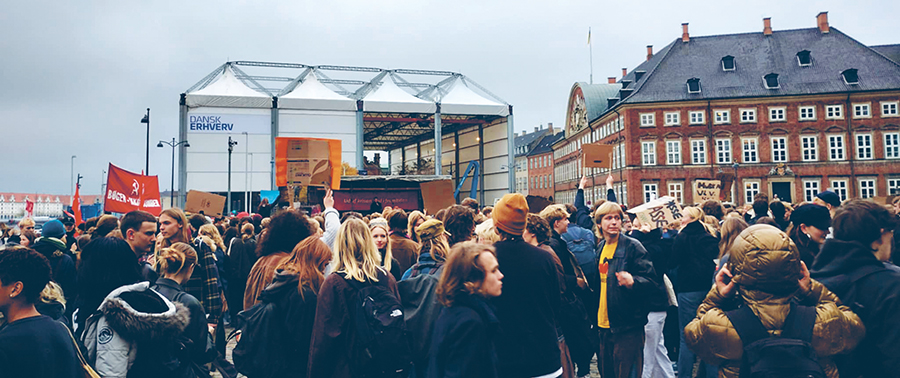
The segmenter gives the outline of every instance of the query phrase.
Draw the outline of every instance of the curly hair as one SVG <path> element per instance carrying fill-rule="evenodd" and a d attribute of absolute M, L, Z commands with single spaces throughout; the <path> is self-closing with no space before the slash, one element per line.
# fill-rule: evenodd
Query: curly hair
<path fill-rule="evenodd" d="M 314 230 L 311 229 L 310 224 L 303 213 L 296 210 L 286 210 L 272 216 L 265 233 L 261 237 L 257 247 L 257 255 L 261 257 L 280 252 L 290 253 L 296 245 L 298 243 L 313 234 Z"/>
<path fill-rule="evenodd" d="M 46 257 L 30 248 L 15 246 L 0 250 L 0 280 L 5 285 L 9 285 L 16 282 L 23 282 L 22 297 L 27 303 L 35 303 L 51 278 L 51 269 L 50 264 Z"/>
<path fill-rule="evenodd" d="M 447 209 L 443 219 L 445 230 L 451 234 L 448 239 L 448 244 L 451 246 L 462 242 L 472 240 L 476 224 L 475 221 L 475 213 L 468 207 L 461 205 L 453 205 Z"/>
<path fill-rule="evenodd" d="M 713 200 L 707 200 L 701 204 L 700 208 L 703 210 L 704 214 L 715 217 L 718 220 L 722 220 L 725 214 L 723 205 L 719 201 Z"/>
<path fill-rule="evenodd" d="M 551 234 L 551 229 L 548 221 L 542 217 L 532 213 L 527 214 L 526 226 L 526 230 L 535 236 L 539 244 L 543 244 L 550 240 Z"/>

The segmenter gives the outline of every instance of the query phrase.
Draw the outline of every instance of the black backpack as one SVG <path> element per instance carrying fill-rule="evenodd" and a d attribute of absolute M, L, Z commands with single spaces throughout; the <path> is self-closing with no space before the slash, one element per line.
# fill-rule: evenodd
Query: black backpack
<path fill-rule="evenodd" d="M 255 305 L 238 313 L 236 323 L 241 325 L 229 336 L 229 340 L 240 333 L 240 339 L 232 351 L 233 362 L 237 371 L 249 377 L 264 377 L 266 372 L 280 371 L 280 364 L 285 362 L 278 358 L 281 354 L 271 348 L 281 344 L 281 338 L 279 332 L 269 332 L 278 328 L 279 315 L 277 312 L 276 303 L 270 302 L 260 302 Z"/>
<path fill-rule="evenodd" d="M 349 358 L 353 377 L 393 378 L 408 377 L 411 364 L 411 355 L 410 340 L 404 317 L 402 306 L 399 299 L 390 289 L 387 284 L 388 277 L 384 274 L 378 282 L 361 282 L 342 274 L 346 282 L 356 291 L 351 298 L 350 320 L 355 334 L 351 339 Z"/>
<path fill-rule="evenodd" d="M 747 304 L 726 314 L 739 335 L 743 345 L 743 354 L 739 377 L 748 378 L 826 378 L 820 365 L 815 351 L 810 344 L 817 313 L 814 307 L 801 306 L 791 303 L 790 312 L 785 320 L 780 337 L 772 337 Z"/>
<path fill-rule="evenodd" d="M 439 265 L 428 274 L 418 274 L 414 277 L 398 282 L 398 289 L 404 312 L 404 316 L 409 332 L 413 360 L 418 376 L 424 376 L 430 346 L 433 327 L 443 307 L 438 301 L 436 295 L 436 289 L 443 270 L 443 265 Z"/>

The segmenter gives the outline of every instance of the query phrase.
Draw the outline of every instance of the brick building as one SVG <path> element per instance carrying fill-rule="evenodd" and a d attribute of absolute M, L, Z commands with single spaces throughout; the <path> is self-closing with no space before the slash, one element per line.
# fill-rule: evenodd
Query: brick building
<path fill-rule="evenodd" d="M 573 123 L 580 109 L 571 105 L 584 83 L 576 83 L 571 94 L 565 140 L 554 145 L 557 166 L 577 164 L 579 145 L 585 143 L 601 143 L 615 146 L 613 177 L 617 180 L 616 194 L 624 203 L 639 204 L 658 196 L 669 195 L 694 204 L 692 189 L 696 179 L 712 179 L 723 173 L 732 173 L 736 179 L 730 196 L 739 204 L 750 202 L 759 191 L 794 203 L 812 199 L 821 190 L 832 189 L 844 199 L 858 197 L 866 198 L 900 194 L 900 63 L 889 58 L 899 50 L 897 45 L 868 47 L 829 25 L 826 12 L 818 14 L 816 28 L 773 31 L 770 19 L 764 19 L 762 32 L 696 37 L 690 37 L 687 24 L 683 24 L 683 35 L 655 54 L 648 45 L 647 60 L 617 81 L 621 88 L 612 96 L 584 100 L 588 103 L 606 102 L 606 109 L 596 116 L 587 115 L 588 127 Z M 581 170 L 557 180 L 556 195 L 574 192 Z M 602 170 L 586 170 L 585 174 L 606 178 Z M 596 198 L 599 188 L 588 188 L 588 198 Z"/>
<path fill-rule="evenodd" d="M 531 195 L 552 199 L 555 194 L 553 172 L 554 174 L 553 153 L 551 147 L 554 143 L 564 138 L 564 132 L 555 133 L 551 126 L 548 133 L 540 139 L 531 151 L 527 154 L 527 158 L 529 167 L 528 174 L 528 194 Z"/>
<path fill-rule="evenodd" d="M 531 165 L 529 165 L 527 156 L 542 139 L 546 135 L 553 135 L 553 124 L 549 123 L 547 129 L 542 126 L 534 126 L 534 132 L 530 133 L 525 130 L 515 136 L 514 141 L 515 150 L 516 180 L 516 192 L 520 193 L 528 196 L 530 187 L 528 183 Z"/>

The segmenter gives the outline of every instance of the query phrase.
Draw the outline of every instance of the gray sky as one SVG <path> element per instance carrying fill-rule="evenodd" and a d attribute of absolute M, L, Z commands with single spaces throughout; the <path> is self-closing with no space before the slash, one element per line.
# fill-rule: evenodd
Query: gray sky
<path fill-rule="evenodd" d="M 7 0 L 0 15 L 0 122 L 5 163 L 0 168 L 0 191 L 70 193 L 70 155 L 76 155 L 75 172 L 83 174 L 83 194 L 99 194 L 103 171 L 109 162 L 138 173 L 144 166 L 146 128 L 139 122 L 148 106 L 151 110 L 150 174 L 159 175 L 162 191 L 170 186 L 171 149 L 156 149 L 156 141 L 177 136 L 178 96 L 226 60 L 245 60 L 461 71 L 513 105 L 517 131 L 549 122 L 563 126 L 569 90 L 575 81 L 588 81 L 590 66 L 586 41 L 588 28 L 592 28 L 594 83 L 605 82 L 607 76 L 621 76 L 621 67 L 633 68 L 645 59 L 646 45 L 652 44 L 657 51 L 681 35 L 681 22 L 688 22 L 693 36 L 762 31 L 762 17 L 771 17 L 774 30 L 814 27 L 817 12 L 829 11 L 830 24 L 866 45 L 900 43 L 899 1 L 755 1 L 749 6 L 746 2 L 622 1 L 313 1 L 161 1 L 139 2 L 105 1 L 29 1 L 12 4 Z"/>

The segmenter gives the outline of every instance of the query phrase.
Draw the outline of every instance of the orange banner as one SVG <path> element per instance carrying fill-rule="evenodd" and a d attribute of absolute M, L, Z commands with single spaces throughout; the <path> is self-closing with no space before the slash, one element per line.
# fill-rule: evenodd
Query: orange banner
<path fill-rule="evenodd" d="M 295 184 L 307 186 L 323 186 L 330 183 L 331 189 L 340 189 L 340 180 L 342 172 L 341 151 L 341 140 L 314 138 L 299 138 L 275 137 L 276 156 L 275 160 L 276 178 L 276 185 L 280 187 L 287 186 L 289 181 Z"/>

